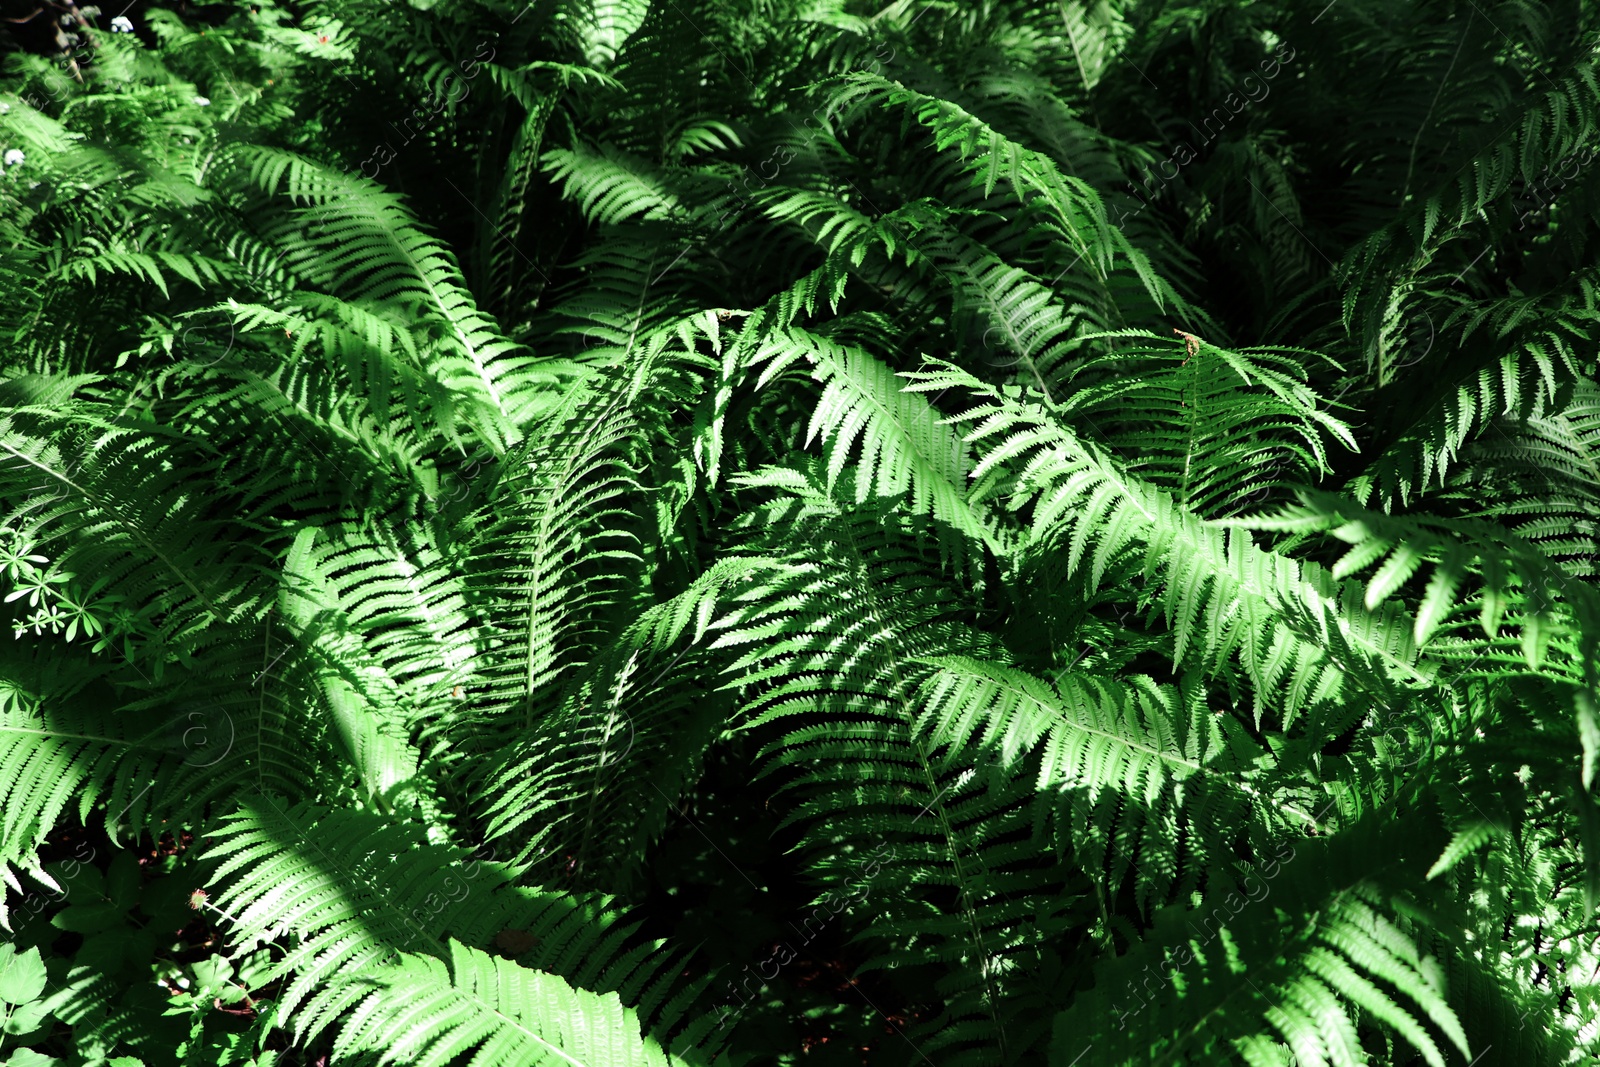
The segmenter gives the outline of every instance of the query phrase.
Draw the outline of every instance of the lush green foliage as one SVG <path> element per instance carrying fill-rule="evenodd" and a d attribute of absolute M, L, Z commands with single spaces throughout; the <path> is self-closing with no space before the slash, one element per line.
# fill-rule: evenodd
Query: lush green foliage
<path fill-rule="evenodd" d="M 1600 9 L 1585 0 L 1272 2 L 828 0 L 237 0 L 194 11 L 66 12 L 51 54 L 13 52 L 0 96 L 0 559 L 8 640 L 0 643 L 1 1054 L 7 1064 L 567 1064 L 1532 1065 L 1600 1062 L 1600 273 Z"/>

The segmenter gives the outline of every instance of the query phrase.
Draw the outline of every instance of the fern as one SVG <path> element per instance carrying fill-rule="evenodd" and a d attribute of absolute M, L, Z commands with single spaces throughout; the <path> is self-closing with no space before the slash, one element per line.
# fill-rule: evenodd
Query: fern
<path fill-rule="evenodd" d="M 1589 1063 L 1600 1048 L 1600 606 L 1595 597 L 1596 9 L 1589 0 L 1331 4 L 752 1 L 262 1 L 205 8 L 8 12 L 0 117 L 0 627 L 0 920 L 0 1059 L 19 1064 L 722 1063 L 1548 1065 Z"/>

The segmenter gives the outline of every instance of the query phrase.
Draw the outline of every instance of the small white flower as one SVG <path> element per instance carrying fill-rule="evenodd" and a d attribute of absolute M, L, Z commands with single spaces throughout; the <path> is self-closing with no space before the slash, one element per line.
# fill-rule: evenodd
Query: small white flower
<path fill-rule="evenodd" d="M 0 114 L 6 114 L 10 109 L 10 105 L 5 103 L 0 103 Z"/>
<path fill-rule="evenodd" d="M 25 160 L 25 154 L 21 149 L 14 148 L 6 150 L 4 154 L 3 159 L 4 165 L 8 167 L 13 167 L 21 165 Z"/>
<path fill-rule="evenodd" d="M 129 33 L 133 32 L 133 25 L 130 19 L 125 16 L 117 16 L 112 19 L 111 24 L 111 31 L 115 33 Z"/>
<path fill-rule="evenodd" d="M 195 104 L 202 107 L 209 106 L 211 102 L 208 98 L 201 96 L 196 96 L 194 99 Z"/>

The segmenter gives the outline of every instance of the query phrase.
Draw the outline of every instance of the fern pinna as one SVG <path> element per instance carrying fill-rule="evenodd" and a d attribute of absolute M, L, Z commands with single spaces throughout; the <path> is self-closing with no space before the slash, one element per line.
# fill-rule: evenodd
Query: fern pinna
<path fill-rule="evenodd" d="M 1590 0 L 1283 3 L 760 0 L 229 1 L 205 8 L 11 8 L 0 102 L 0 572 L 11 639 L 0 646 L 1 1053 L 9 1064 L 456 1064 L 1508 1065 L 1600 1063 L 1600 541 L 1596 320 L 1600 12 Z"/>

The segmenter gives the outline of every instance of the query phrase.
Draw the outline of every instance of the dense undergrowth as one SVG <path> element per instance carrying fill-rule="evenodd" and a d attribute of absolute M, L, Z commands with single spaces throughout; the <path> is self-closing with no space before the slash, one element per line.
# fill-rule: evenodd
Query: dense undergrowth
<path fill-rule="evenodd" d="M 0 853 L 9 944 L 0 947 L 0 1062 L 11 1064 L 623 1064 L 1528 1065 L 1600 1063 L 1600 598 L 1600 306 L 1600 9 L 1586 0 L 1251 2 L 919 0 L 312 0 L 96 10 L 56 1 L 5 5 L 13 47 L 0 82 L 0 613 Z"/>

